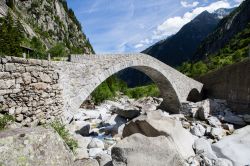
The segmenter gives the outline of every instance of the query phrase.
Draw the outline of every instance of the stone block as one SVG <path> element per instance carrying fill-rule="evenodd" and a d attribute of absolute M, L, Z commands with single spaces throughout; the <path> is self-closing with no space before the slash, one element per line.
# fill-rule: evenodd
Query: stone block
<path fill-rule="evenodd" d="M 24 128 L 4 131 L 0 133 L 0 160 L 3 165 L 37 165 L 41 166 L 56 165 L 73 165 L 74 158 L 72 153 L 62 139 L 54 130 L 50 128 L 37 127 L 35 128 Z"/>

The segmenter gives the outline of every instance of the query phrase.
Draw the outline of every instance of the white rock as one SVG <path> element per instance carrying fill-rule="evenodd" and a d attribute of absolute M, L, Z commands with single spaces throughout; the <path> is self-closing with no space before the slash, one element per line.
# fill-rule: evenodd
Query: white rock
<path fill-rule="evenodd" d="M 124 165 L 133 166 L 166 166 L 170 166 L 174 165 L 179 166 L 184 166 L 185 160 L 182 156 L 179 150 L 183 150 L 177 148 L 177 146 L 171 138 L 163 136 L 153 137 L 147 137 L 138 133 L 137 133 L 123 139 L 117 144 L 112 148 L 112 161 L 114 166 L 126 166 Z"/>
<path fill-rule="evenodd" d="M 152 104 L 147 104 L 143 105 L 143 107 L 141 109 L 143 112 L 154 111 L 157 109 L 156 105 Z"/>
<path fill-rule="evenodd" d="M 202 101 L 202 106 L 198 111 L 198 115 L 200 119 L 205 120 L 207 119 L 210 114 L 211 110 L 210 111 L 211 105 L 210 107 L 211 103 L 210 105 L 211 100 L 207 99 L 209 100 L 206 100 Z"/>
<path fill-rule="evenodd" d="M 24 117 L 23 114 L 19 114 L 16 118 L 16 121 L 19 122 L 23 121 Z"/>
<path fill-rule="evenodd" d="M 249 158 L 250 150 L 250 125 L 243 128 L 237 130 L 231 135 L 223 138 L 223 139 L 212 145 L 212 149 L 216 152 L 217 157 L 225 158 L 231 161 L 232 161 L 234 166 L 238 166 L 249 165 L 250 163 L 250 156 Z"/>
<path fill-rule="evenodd" d="M 102 140 L 101 142 L 101 140 L 97 138 L 93 138 L 89 144 L 88 145 L 88 149 L 95 148 L 97 148 L 104 149 L 104 144 Z"/>
<path fill-rule="evenodd" d="M 194 135 L 200 137 L 204 135 L 206 131 L 206 130 L 201 124 L 197 124 L 197 125 L 191 127 L 190 132 Z"/>
<path fill-rule="evenodd" d="M 84 110 L 83 113 L 88 117 L 91 119 L 98 119 L 100 116 L 101 115 L 99 111 L 97 110 Z"/>
<path fill-rule="evenodd" d="M 230 124 L 222 124 L 222 128 L 226 130 L 227 130 L 232 133 L 233 131 L 234 133 L 234 125 Z"/>
<path fill-rule="evenodd" d="M 88 136 L 90 131 L 90 124 L 84 121 L 74 121 L 71 125 L 75 132 L 78 133 L 83 136 Z"/>
<path fill-rule="evenodd" d="M 89 155 L 90 157 L 94 157 L 98 155 L 98 154 L 102 154 L 105 152 L 100 148 L 93 148 L 89 149 Z"/>
<path fill-rule="evenodd" d="M 173 140 L 173 141 L 176 145 L 181 155 L 186 159 L 189 157 L 194 155 L 194 151 L 193 151 L 192 147 L 194 140 L 192 134 L 183 128 L 181 122 L 176 120 L 174 120 L 169 117 L 162 117 L 160 113 L 156 111 L 152 111 L 147 114 L 147 116 L 142 115 L 126 124 L 123 131 L 123 138 L 130 136 L 136 133 L 140 133 L 146 136 L 151 137 L 155 137 L 161 135 L 168 137 Z"/>
<path fill-rule="evenodd" d="M 112 160 L 111 155 L 105 154 L 98 154 L 95 158 L 98 162 L 100 166 L 105 166 L 112 165 Z"/>
<path fill-rule="evenodd" d="M 211 135 L 215 138 L 220 140 L 220 139 L 226 135 L 226 131 L 225 133 L 224 129 L 220 128 L 212 128 L 211 133 Z"/>
<path fill-rule="evenodd" d="M 214 160 L 218 158 L 217 157 L 213 151 L 212 150 L 211 145 L 206 139 L 202 138 L 195 140 L 194 144 L 193 146 L 196 151 L 196 153 L 199 152 L 199 154 L 202 153 L 202 155 L 206 157 L 211 160 L 214 159 Z"/>
<path fill-rule="evenodd" d="M 220 127 L 221 125 L 221 124 L 220 120 L 216 117 L 212 117 L 214 116 L 210 117 L 207 119 L 207 120 L 209 124 L 213 127 Z"/>
<path fill-rule="evenodd" d="M 86 159 L 84 158 L 89 158 L 89 155 L 87 149 L 81 148 L 77 148 L 75 151 L 75 159 L 77 160 Z"/>
<path fill-rule="evenodd" d="M 215 160 L 215 162 L 214 166 L 233 166 L 233 164 L 230 160 L 222 158 L 217 158 L 219 159 Z"/>

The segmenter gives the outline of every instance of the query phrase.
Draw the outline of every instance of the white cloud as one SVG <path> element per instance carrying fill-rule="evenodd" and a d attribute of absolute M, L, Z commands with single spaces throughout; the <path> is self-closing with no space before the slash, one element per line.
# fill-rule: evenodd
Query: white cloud
<path fill-rule="evenodd" d="M 140 48 L 144 46 L 144 44 L 140 43 L 134 46 L 136 49 Z"/>
<path fill-rule="evenodd" d="M 194 2 L 189 4 L 189 3 L 185 1 L 182 1 L 180 2 L 182 6 L 186 8 L 191 7 L 195 7 L 200 3 L 198 1 L 194 1 Z"/>
<path fill-rule="evenodd" d="M 236 7 L 240 5 L 244 0 L 235 0 L 233 1 L 238 4 L 235 5 Z"/>
<path fill-rule="evenodd" d="M 151 37 L 140 41 L 139 43 L 135 44 L 135 48 L 139 46 L 138 45 L 142 47 L 148 45 L 165 38 L 178 32 L 182 27 L 193 19 L 198 15 L 204 11 L 207 11 L 211 13 L 220 8 L 229 8 L 231 7 L 229 2 L 226 0 L 222 0 L 215 2 L 210 4 L 210 5 L 202 7 L 198 7 L 194 9 L 190 12 L 186 12 L 182 17 L 180 16 L 173 17 L 166 20 L 161 24 L 157 26 L 153 33 Z"/>

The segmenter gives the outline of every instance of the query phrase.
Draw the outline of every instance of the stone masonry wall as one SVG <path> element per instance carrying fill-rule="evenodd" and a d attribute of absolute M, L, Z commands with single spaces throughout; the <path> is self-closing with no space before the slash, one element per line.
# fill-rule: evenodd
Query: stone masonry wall
<path fill-rule="evenodd" d="M 197 79 L 204 84 L 205 97 L 214 98 L 218 98 L 227 100 L 228 103 L 231 108 L 239 113 L 250 113 L 250 73 L 249 75 L 250 69 L 250 59 L 245 60 L 245 61 L 231 65 L 219 70 L 207 74 Z"/>
<path fill-rule="evenodd" d="M 61 90 L 58 85 L 59 75 L 55 71 L 53 66 L 51 62 L 47 61 L 35 60 L 28 60 L 20 58 L 10 57 L 2 57 L 0 60 L 0 103 L 1 107 L 0 113 L 4 114 L 5 113 L 12 115 L 16 118 L 16 121 L 21 123 L 24 126 L 34 126 L 38 124 L 43 124 L 49 122 L 62 114 L 62 107 Z"/>

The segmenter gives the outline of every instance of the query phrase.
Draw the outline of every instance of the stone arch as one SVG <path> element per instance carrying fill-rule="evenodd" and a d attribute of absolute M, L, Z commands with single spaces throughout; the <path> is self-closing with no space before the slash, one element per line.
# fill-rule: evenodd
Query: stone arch
<path fill-rule="evenodd" d="M 99 85 L 109 77 L 118 72 L 122 70 L 130 67 L 138 70 L 144 73 L 150 77 L 157 85 L 164 100 L 162 106 L 168 111 L 174 113 L 179 113 L 181 107 L 181 103 L 186 101 L 191 90 L 195 88 L 201 92 L 202 84 L 192 79 L 187 77 L 169 66 L 159 61 L 154 58 L 144 54 L 134 54 L 132 55 L 126 55 L 88 56 L 71 56 L 71 61 L 68 65 L 60 64 L 61 68 L 60 72 L 62 76 L 61 82 L 63 83 L 62 88 L 63 89 L 65 98 L 63 99 L 68 102 L 64 105 L 66 110 L 72 111 L 79 108 L 82 103 L 91 93 Z M 82 77 L 86 77 L 85 79 Z"/>

